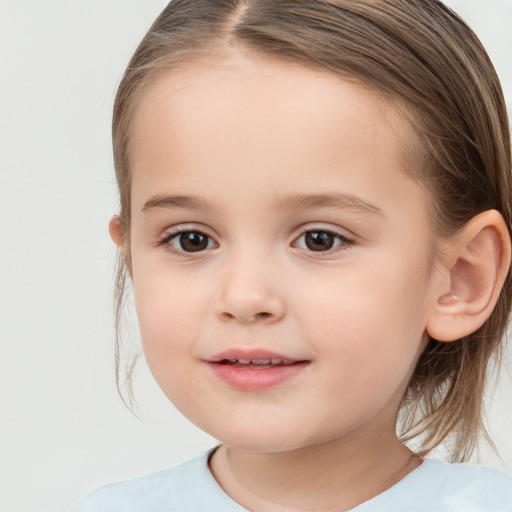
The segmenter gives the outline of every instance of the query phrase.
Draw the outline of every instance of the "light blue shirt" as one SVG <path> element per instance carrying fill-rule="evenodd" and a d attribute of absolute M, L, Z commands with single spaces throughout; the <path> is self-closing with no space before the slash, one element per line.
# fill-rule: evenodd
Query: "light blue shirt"
<path fill-rule="evenodd" d="M 512 512 L 512 474 L 495 468 L 467 464 L 451 463 L 436 459 L 426 459 L 420 466 L 388 490 L 351 510 L 350 512 Z M 173 468 L 143 477 L 107 485 L 95 491 L 73 507 L 70 512 L 248 512 L 244 508 L 231 499 L 216 482 L 209 470 L 207 463 L 209 452 Z"/>

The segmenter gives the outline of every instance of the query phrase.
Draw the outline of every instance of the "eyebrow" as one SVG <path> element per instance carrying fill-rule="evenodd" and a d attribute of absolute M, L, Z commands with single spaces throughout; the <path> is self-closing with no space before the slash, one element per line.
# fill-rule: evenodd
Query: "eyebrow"
<path fill-rule="evenodd" d="M 275 204 L 276 209 L 281 210 L 303 210 L 319 208 L 348 209 L 363 213 L 371 213 L 385 218 L 383 211 L 377 206 L 354 195 L 350 194 L 291 194 L 277 200 Z M 206 200 L 198 196 L 182 195 L 161 195 L 154 196 L 147 201 L 142 208 L 143 213 L 158 209 L 174 209 L 196 210 L 206 211 L 219 209 Z"/>
<path fill-rule="evenodd" d="M 316 195 L 300 194 L 295 195 L 288 195 L 278 200 L 276 205 L 278 209 L 287 210 L 295 210 L 321 208 L 345 209 L 352 210 L 357 212 L 374 214 L 386 218 L 384 212 L 376 205 L 351 194 L 320 194 Z"/>
<path fill-rule="evenodd" d="M 141 211 L 146 212 L 157 209 L 167 208 L 171 208 L 191 210 L 210 210 L 215 209 L 214 206 L 207 201 L 197 196 L 179 195 L 156 195 L 149 199 L 144 205 Z"/>

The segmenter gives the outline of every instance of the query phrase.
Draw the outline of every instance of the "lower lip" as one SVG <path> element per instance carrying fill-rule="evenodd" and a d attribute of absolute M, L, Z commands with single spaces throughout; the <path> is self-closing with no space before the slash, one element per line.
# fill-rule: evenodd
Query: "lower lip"
<path fill-rule="evenodd" d="M 266 368 L 258 368 L 252 367 L 244 368 L 232 366 L 228 364 L 210 363 L 209 364 L 216 376 L 233 388 L 242 391 L 259 391 L 268 389 L 296 376 L 304 370 L 309 362 L 300 362 L 292 365 L 279 366 Z"/>

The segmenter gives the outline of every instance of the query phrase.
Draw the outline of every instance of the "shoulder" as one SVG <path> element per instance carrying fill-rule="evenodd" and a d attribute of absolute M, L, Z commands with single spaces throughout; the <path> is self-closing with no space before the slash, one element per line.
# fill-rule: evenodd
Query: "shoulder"
<path fill-rule="evenodd" d="M 228 512 L 239 512 L 244 510 L 231 500 L 222 490 L 215 481 L 208 468 L 209 452 L 173 468 L 142 477 L 109 484 L 98 489 L 86 497 L 71 508 L 70 512 L 127 512 L 160 512 L 164 510 L 169 512 L 206 510 Z"/>
<path fill-rule="evenodd" d="M 461 463 L 450 463 L 436 459 L 426 459 L 421 466 L 381 496 L 382 500 L 376 499 L 375 505 L 393 506 L 393 511 L 442 512 L 512 512 L 512 473 L 491 467 Z M 384 510 L 378 507 L 375 510 Z M 369 511 L 374 509 L 370 507 Z"/>
<path fill-rule="evenodd" d="M 485 497 L 485 503 L 507 503 L 512 510 L 512 473 L 492 467 L 462 463 L 450 463 L 435 459 L 429 459 L 429 463 L 425 466 L 426 474 L 435 482 L 442 486 L 446 493 L 455 496 L 459 495 L 462 497 L 469 496 L 473 498 Z"/>

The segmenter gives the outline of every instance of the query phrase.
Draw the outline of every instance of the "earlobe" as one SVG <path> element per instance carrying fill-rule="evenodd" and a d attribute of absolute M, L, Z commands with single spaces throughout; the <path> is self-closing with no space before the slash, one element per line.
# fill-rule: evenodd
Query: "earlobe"
<path fill-rule="evenodd" d="M 455 238 L 447 248 L 445 254 L 445 265 L 441 272 L 446 272 L 448 279 L 443 280 L 447 284 L 437 297 L 427 323 L 427 333 L 434 339 L 447 342 L 457 340 L 478 330 L 490 316 L 495 306 L 509 269 L 511 258 L 511 245 L 509 233 L 504 220 L 500 213 L 495 210 L 488 210 L 474 217 Z"/>
<path fill-rule="evenodd" d="M 123 230 L 119 216 L 115 215 L 117 216 L 112 217 L 109 223 L 109 232 L 111 238 L 118 248 L 122 248 L 123 244 Z"/>

